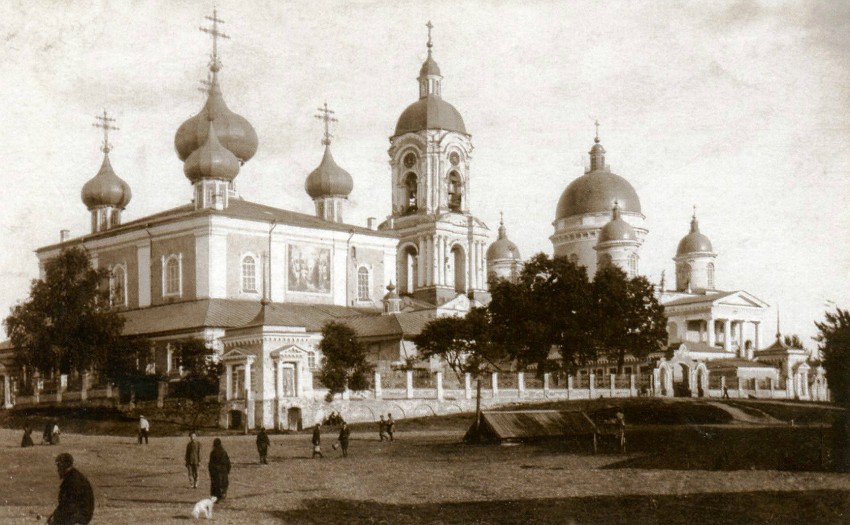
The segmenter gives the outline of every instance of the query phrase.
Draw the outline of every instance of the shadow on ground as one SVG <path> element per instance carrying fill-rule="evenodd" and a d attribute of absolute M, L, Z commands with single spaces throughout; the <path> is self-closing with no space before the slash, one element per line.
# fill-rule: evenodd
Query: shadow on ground
<path fill-rule="evenodd" d="M 825 490 L 800 492 L 756 492 L 697 494 L 673 496 L 610 496 L 575 498 L 456 502 L 395 505 L 372 502 L 331 499 L 305 500 L 301 509 L 275 512 L 271 515 L 285 523 L 313 524 L 342 523 L 355 524 L 359 523 L 405 525 L 434 524 L 497 524 L 538 525 L 548 524 L 569 525 L 603 524 L 607 525 L 656 524 L 661 525 L 692 524 L 724 525 L 753 524 L 761 525 L 824 524 L 846 524 L 850 518 L 850 492 Z"/>

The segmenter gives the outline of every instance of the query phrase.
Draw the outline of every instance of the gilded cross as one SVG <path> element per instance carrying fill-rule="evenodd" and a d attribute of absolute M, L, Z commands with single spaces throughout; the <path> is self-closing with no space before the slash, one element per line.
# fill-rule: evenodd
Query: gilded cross
<path fill-rule="evenodd" d="M 427 46 L 429 49 L 433 47 L 432 41 L 431 30 L 432 32 L 433 25 L 430 20 L 429 20 L 426 26 L 428 29 L 428 39 Z"/>
<path fill-rule="evenodd" d="M 204 17 L 212 22 L 212 28 L 199 27 L 200 30 L 211 35 L 213 40 L 213 50 L 211 58 L 210 69 L 213 71 L 217 71 L 221 68 L 221 64 L 218 58 L 217 43 L 219 38 L 230 39 L 230 36 L 218 30 L 218 25 L 225 22 L 217 17 L 217 10 L 214 6 L 213 15 Z"/>
<path fill-rule="evenodd" d="M 326 101 L 322 107 L 318 108 L 319 114 L 315 114 L 315 118 L 322 120 L 324 123 L 324 137 L 322 141 L 322 145 L 330 145 L 332 136 L 329 131 L 331 122 L 337 122 L 338 120 L 332 116 L 335 112 L 329 109 Z"/>
<path fill-rule="evenodd" d="M 107 110 L 106 112 L 105 108 L 102 115 L 96 115 L 95 117 L 98 122 L 92 124 L 94 127 L 102 129 L 104 134 L 103 143 L 101 149 L 107 155 L 112 148 L 112 146 L 108 140 L 108 135 L 110 130 L 119 130 L 119 128 L 111 124 L 115 122 L 115 119 L 108 116 Z"/>
<path fill-rule="evenodd" d="M 595 120 L 595 125 L 596 131 L 595 142 L 600 142 L 599 135 L 599 130 L 600 124 L 598 120 L 599 119 Z"/>

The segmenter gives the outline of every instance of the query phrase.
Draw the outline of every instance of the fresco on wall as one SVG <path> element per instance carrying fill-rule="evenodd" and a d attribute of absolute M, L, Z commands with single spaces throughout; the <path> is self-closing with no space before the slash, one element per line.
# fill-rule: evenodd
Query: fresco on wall
<path fill-rule="evenodd" d="M 289 244 L 288 249 L 288 290 L 296 292 L 330 293 L 330 249 L 306 245 L 297 245 Z"/>

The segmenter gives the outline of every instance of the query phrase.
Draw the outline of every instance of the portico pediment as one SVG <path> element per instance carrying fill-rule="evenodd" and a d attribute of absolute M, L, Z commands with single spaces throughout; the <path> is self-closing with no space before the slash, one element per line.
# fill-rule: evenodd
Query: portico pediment
<path fill-rule="evenodd" d="M 294 361 L 299 361 L 307 358 L 309 351 L 295 344 L 290 344 L 272 351 L 269 355 L 274 359 Z"/>
<path fill-rule="evenodd" d="M 238 348 L 235 348 L 222 355 L 221 360 L 224 362 L 244 362 L 247 360 L 255 358 L 255 355 Z"/>
<path fill-rule="evenodd" d="M 714 302 L 715 306 L 747 307 L 752 308 L 766 308 L 770 306 L 767 303 L 744 291 L 737 291 L 732 294 L 726 296 Z"/>

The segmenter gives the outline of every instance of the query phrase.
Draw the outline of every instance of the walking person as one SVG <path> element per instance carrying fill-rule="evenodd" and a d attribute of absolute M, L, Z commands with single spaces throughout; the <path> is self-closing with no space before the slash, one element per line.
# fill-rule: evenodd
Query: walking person
<path fill-rule="evenodd" d="M 143 439 L 145 444 L 148 444 L 148 438 L 150 430 L 150 424 L 148 420 L 142 415 L 140 415 L 139 426 L 138 443 L 141 444 Z"/>
<path fill-rule="evenodd" d="M 320 440 L 321 442 L 320 427 L 320 423 L 316 423 L 313 431 L 312 438 L 312 447 L 313 445 L 312 459 L 315 459 L 317 455 L 320 459 L 324 457 L 321 451 Z"/>
<path fill-rule="evenodd" d="M 268 436 L 264 427 L 261 427 L 256 439 L 256 444 L 261 464 L 268 464 L 267 456 L 270 445 L 270 440 Z"/>
<path fill-rule="evenodd" d="M 50 443 L 54 445 L 56 445 L 60 443 L 60 430 L 58 425 L 59 424 L 54 422 L 53 425 L 51 432 L 51 438 Z"/>
<path fill-rule="evenodd" d="M 53 428 L 54 425 L 52 421 L 48 420 L 45 425 L 44 432 L 43 430 L 42 444 L 46 444 L 48 445 L 52 444 L 52 440 Z"/>
<path fill-rule="evenodd" d="M 343 457 L 348 457 L 348 450 L 350 434 L 350 430 L 347 423 L 343 422 L 340 431 L 338 438 L 339 443 L 341 448 Z"/>
<path fill-rule="evenodd" d="M 22 438 L 21 447 L 25 448 L 35 446 L 31 436 L 32 431 L 32 427 L 28 424 L 24 426 L 24 433 Z"/>
<path fill-rule="evenodd" d="M 387 423 L 382 414 L 378 423 L 379 429 L 379 441 L 383 441 L 387 439 L 386 429 L 387 431 Z"/>
<path fill-rule="evenodd" d="M 61 453 L 55 459 L 58 475 L 62 480 L 59 490 L 58 505 L 47 520 L 48 525 L 88 525 L 92 518 L 94 510 L 94 495 L 91 485 L 85 476 L 73 467 L 73 457 L 67 453 Z"/>
<path fill-rule="evenodd" d="M 388 437 L 390 442 L 394 442 L 395 422 L 391 413 L 388 413 L 388 418 L 386 424 Z"/>
<path fill-rule="evenodd" d="M 200 464 L 201 450 L 200 442 L 196 441 L 196 434 L 193 430 L 189 435 L 189 441 L 186 446 L 185 455 L 185 463 L 192 488 L 197 488 L 198 476 L 198 469 Z"/>
<path fill-rule="evenodd" d="M 211 486 L 210 496 L 215 496 L 219 501 L 225 499 L 229 484 L 229 474 L 231 469 L 231 465 L 228 454 L 224 449 L 221 440 L 217 437 L 213 443 L 213 448 L 210 454 L 208 468 L 210 476 Z"/>

